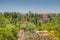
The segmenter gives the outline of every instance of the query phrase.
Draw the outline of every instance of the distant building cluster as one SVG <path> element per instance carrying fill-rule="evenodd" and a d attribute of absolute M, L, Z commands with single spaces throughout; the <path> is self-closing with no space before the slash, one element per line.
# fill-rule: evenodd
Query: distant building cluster
<path fill-rule="evenodd" d="M 24 14 L 26 13 L 21 14 L 23 13 L 13 12 L 6 12 L 3 14 L 7 17 L 8 15 L 10 17 L 11 14 L 11 18 L 14 19 L 15 18 L 16 19 L 18 17 L 20 21 L 25 22 L 33 22 L 37 24 L 40 23 L 38 24 L 43 23 L 41 24 L 46 23 L 47 23 L 54 20 L 56 16 L 56 13 L 32 13 L 30 10 L 29 13 Z M 0 15 L 2 14 L 4 13 L 0 13 Z"/>
<path fill-rule="evenodd" d="M 25 14 L 21 14 L 22 18 L 22 22 L 23 21 L 27 22 L 36 17 L 38 21 L 39 19 L 41 22 L 42 23 L 46 23 L 50 21 L 55 19 L 56 15 L 56 13 L 42 13 L 44 14 L 40 13 L 39 14 L 37 13 L 32 13 L 30 10 L 29 13 Z M 29 17 L 29 18 L 28 19 L 28 17 Z"/>

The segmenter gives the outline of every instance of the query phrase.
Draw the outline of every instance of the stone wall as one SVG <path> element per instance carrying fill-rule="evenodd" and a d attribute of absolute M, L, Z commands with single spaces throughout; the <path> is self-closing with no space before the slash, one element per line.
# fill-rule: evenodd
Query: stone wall
<path fill-rule="evenodd" d="M 49 35 L 47 31 L 42 31 L 36 32 L 25 34 L 27 32 L 21 31 L 20 31 L 18 36 L 18 40 L 55 40 L 55 38 Z"/>

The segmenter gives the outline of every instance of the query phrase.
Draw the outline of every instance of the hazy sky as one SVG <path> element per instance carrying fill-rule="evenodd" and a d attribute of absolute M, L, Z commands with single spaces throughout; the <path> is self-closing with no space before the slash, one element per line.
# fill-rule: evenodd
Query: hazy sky
<path fill-rule="evenodd" d="M 29 11 L 30 9 L 32 12 L 45 13 L 52 13 L 50 12 L 56 13 L 54 12 L 59 13 L 60 11 L 60 0 L 0 0 L 0 12 L 2 12 L 9 11 L 9 12 L 13 11 L 20 12 L 24 13 L 25 11 L 25 13 Z"/>

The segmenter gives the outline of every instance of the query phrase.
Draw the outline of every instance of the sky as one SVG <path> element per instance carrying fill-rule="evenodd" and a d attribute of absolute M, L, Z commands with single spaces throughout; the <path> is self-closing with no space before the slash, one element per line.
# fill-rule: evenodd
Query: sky
<path fill-rule="evenodd" d="M 17 12 L 26 13 L 30 11 L 34 12 L 33 13 L 37 12 L 38 13 L 60 13 L 60 0 L 0 0 L 0 12 L 5 12 L 6 11 L 11 12 L 15 12 L 16 11 Z"/>

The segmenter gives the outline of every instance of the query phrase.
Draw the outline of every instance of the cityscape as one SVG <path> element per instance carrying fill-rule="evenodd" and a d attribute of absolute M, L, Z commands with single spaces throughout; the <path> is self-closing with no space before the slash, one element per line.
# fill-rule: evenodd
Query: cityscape
<path fill-rule="evenodd" d="M 60 0 L 0 0 L 0 40 L 60 40 Z"/>

